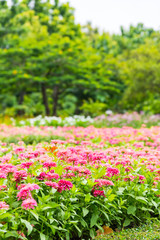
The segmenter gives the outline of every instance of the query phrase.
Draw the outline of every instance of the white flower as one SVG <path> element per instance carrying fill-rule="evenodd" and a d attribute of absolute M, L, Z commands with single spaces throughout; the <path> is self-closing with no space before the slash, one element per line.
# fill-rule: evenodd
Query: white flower
<path fill-rule="evenodd" d="M 112 115 L 113 114 L 112 110 L 107 110 L 105 113 L 108 115 Z"/>

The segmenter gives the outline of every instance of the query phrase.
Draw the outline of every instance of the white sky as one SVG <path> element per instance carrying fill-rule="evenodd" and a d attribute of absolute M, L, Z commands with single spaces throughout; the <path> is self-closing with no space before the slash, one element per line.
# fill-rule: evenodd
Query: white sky
<path fill-rule="evenodd" d="M 128 28 L 130 24 L 135 25 L 140 22 L 144 24 L 147 27 L 151 27 L 156 30 L 160 30 L 160 0 L 60 0 L 63 2 L 69 2 L 71 6 L 75 7 L 75 14 L 76 22 L 84 24 L 88 21 L 92 21 L 92 26 L 99 27 L 101 31 L 104 30 L 111 33 L 120 33 L 120 26 Z"/>
<path fill-rule="evenodd" d="M 134 27 L 138 23 L 143 23 L 144 26 L 153 28 L 156 30 L 160 30 L 160 0 L 59 0 L 62 2 L 69 2 L 71 6 L 75 8 L 75 16 L 76 22 L 83 24 L 87 23 L 88 21 L 92 22 L 92 27 L 98 27 L 101 31 L 105 30 L 106 32 L 115 33 L 120 33 L 120 25 L 127 29 L 131 23 Z M 8 0 L 9 3 L 12 0 Z"/>

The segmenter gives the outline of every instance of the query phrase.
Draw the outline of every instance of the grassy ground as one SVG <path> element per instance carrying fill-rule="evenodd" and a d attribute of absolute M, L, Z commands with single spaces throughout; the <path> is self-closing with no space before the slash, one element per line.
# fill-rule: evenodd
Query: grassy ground
<path fill-rule="evenodd" d="M 138 228 L 134 228 L 125 230 L 123 230 L 120 232 L 114 232 L 116 233 L 106 235 L 102 237 L 102 236 L 97 237 L 96 240 L 160 240 L 160 221 L 156 220 L 158 221 L 151 222 Z"/>

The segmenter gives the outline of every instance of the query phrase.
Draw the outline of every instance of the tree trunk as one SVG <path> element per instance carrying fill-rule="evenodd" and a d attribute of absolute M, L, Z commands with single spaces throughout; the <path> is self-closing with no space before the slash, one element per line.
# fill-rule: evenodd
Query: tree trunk
<path fill-rule="evenodd" d="M 19 94 L 19 102 L 18 100 L 19 105 L 22 105 L 23 104 L 25 92 L 22 90 L 21 90 Z M 17 115 L 21 115 L 20 116 L 25 114 L 25 113 L 24 109 L 18 109 L 17 111 Z"/>
<path fill-rule="evenodd" d="M 53 92 L 53 115 L 56 116 L 57 114 L 57 109 L 58 97 L 58 93 L 59 89 L 57 85 L 55 87 L 54 85 Z"/>
<path fill-rule="evenodd" d="M 19 105 L 22 105 L 23 104 L 25 92 L 22 90 L 19 95 Z"/>
<path fill-rule="evenodd" d="M 48 100 L 46 92 L 46 87 L 44 83 L 42 83 L 41 86 L 42 95 L 43 99 L 43 103 L 45 107 L 46 116 L 47 115 L 51 114 L 50 113 L 50 112 L 48 104 Z"/>

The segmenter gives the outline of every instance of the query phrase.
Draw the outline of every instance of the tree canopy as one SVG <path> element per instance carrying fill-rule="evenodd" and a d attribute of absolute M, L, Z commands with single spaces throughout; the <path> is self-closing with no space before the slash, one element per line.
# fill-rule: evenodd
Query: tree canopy
<path fill-rule="evenodd" d="M 0 113 L 14 116 L 20 114 L 24 114 L 30 116 L 41 114 L 52 115 L 67 115 L 78 114 L 95 106 L 95 112 L 92 111 L 88 112 L 94 115 L 99 114 L 100 109 L 106 110 L 109 109 L 120 112 L 124 110 L 143 110 L 155 113 L 160 112 L 157 103 L 160 98 L 160 72 L 159 68 L 160 56 L 160 45 L 159 43 L 160 33 L 148 28 L 145 28 L 143 24 L 132 26 L 126 31 L 122 26 L 120 34 L 99 33 L 98 29 L 93 29 L 90 23 L 83 26 L 75 23 L 74 14 L 74 9 L 67 3 L 62 3 L 58 0 L 12 0 L 9 6 L 7 0 L 0 0 L 0 98 L 1 102 Z"/>

